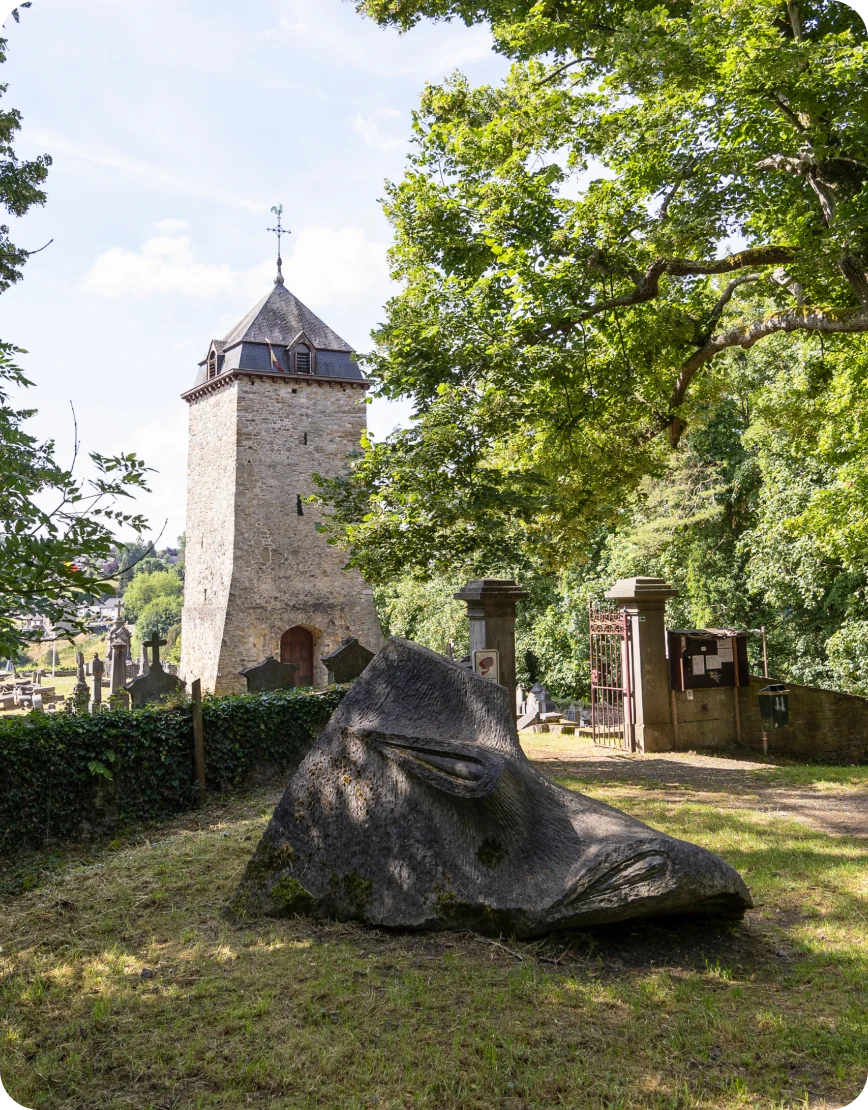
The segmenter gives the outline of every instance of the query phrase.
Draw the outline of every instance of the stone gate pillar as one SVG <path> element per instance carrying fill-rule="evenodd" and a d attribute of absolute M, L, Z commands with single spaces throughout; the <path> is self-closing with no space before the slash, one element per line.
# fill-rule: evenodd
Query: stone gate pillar
<path fill-rule="evenodd" d="M 666 656 L 665 623 L 664 613 L 666 600 L 677 595 L 678 591 L 659 578 L 639 577 L 619 580 L 606 595 L 628 614 L 631 627 L 632 668 L 635 712 L 635 729 L 636 747 L 639 752 L 671 751 L 674 745 L 669 668 Z"/>
<path fill-rule="evenodd" d="M 512 580 L 490 578 L 468 582 L 454 597 L 466 603 L 470 627 L 470 643 L 471 657 L 474 650 L 492 649 L 499 651 L 500 683 L 509 690 L 511 707 L 515 713 L 516 668 L 515 655 L 515 634 L 516 602 L 529 598 L 530 594 Z"/>

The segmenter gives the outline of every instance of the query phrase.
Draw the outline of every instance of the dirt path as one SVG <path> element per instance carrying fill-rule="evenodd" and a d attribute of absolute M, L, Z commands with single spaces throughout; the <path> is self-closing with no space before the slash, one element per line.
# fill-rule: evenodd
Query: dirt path
<path fill-rule="evenodd" d="M 635 756 L 599 748 L 572 738 L 522 736 L 522 743 L 529 758 L 550 778 L 575 778 L 582 782 L 654 788 L 661 798 L 675 802 L 691 800 L 713 804 L 725 809 L 751 809 L 801 821 L 826 834 L 868 838 L 868 788 L 823 781 L 802 785 L 787 783 L 779 766 L 771 763 L 688 753 L 664 753 Z"/>

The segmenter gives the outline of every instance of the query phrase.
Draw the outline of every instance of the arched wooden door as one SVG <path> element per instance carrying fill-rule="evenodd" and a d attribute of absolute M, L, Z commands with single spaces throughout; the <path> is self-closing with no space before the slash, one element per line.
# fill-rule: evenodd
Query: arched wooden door
<path fill-rule="evenodd" d="M 281 662 L 294 665 L 298 668 L 294 676 L 295 686 L 313 686 L 313 655 L 314 641 L 312 633 L 304 627 L 296 626 L 285 632 L 281 638 L 281 650 L 280 654 Z"/>

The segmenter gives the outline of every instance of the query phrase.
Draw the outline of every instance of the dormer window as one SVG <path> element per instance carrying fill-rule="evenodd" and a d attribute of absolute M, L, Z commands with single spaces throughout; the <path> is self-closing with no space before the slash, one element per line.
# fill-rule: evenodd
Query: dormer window
<path fill-rule="evenodd" d="M 295 365 L 296 373 L 303 374 L 311 374 L 311 352 L 306 346 L 300 346 L 295 353 Z"/>
<path fill-rule="evenodd" d="M 208 356 L 208 379 L 214 379 L 217 375 L 217 358 L 216 353 L 213 349 Z"/>

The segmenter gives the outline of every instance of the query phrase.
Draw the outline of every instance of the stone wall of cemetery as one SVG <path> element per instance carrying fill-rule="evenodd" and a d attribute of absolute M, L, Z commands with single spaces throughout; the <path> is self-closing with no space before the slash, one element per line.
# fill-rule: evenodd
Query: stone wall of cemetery
<path fill-rule="evenodd" d="M 769 754 L 803 760 L 850 764 L 868 762 L 868 699 L 834 691 L 786 683 L 789 694 L 789 727 L 767 733 Z M 737 735 L 732 689 L 695 690 L 691 700 L 684 691 L 672 694 L 675 717 L 673 750 L 686 751 L 700 748 L 762 753 L 762 723 L 759 708 L 758 694 L 765 686 L 780 680 L 751 676 L 750 687 L 741 687 L 738 693 L 741 740 Z"/>

